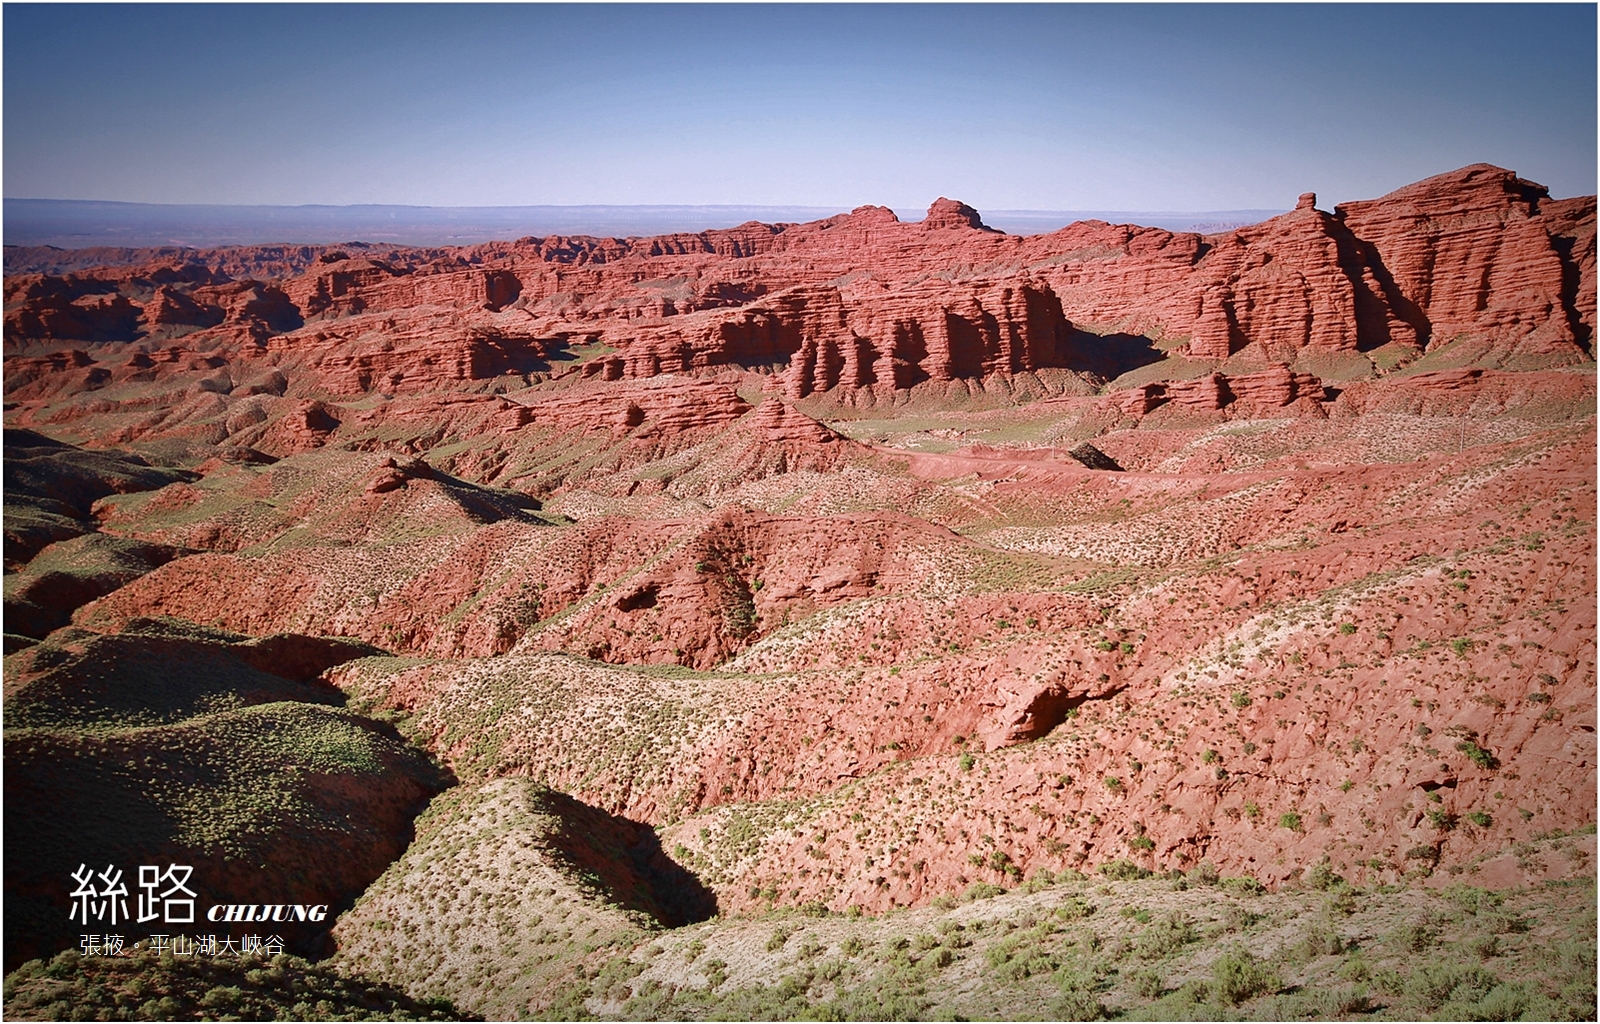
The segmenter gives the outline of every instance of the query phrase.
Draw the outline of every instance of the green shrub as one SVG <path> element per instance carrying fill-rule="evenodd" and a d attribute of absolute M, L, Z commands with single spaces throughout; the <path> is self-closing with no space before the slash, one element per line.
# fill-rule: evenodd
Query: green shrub
<path fill-rule="evenodd" d="M 1126 881 L 1143 879 L 1151 876 L 1151 872 L 1131 861 L 1124 859 L 1118 859 L 1099 865 L 1098 871 L 1109 879 L 1119 881 Z"/>
<path fill-rule="evenodd" d="M 770 936 L 766 944 L 766 951 L 773 952 L 782 949 L 794 932 L 794 928 L 779 926 Z"/>
<path fill-rule="evenodd" d="M 969 886 L 962 898 L 963 902 L 970 902 L 987 899 L 1005 894 L 1006 890 L 1002 886 L 980 882 Z"/>
<path fill-rule="evenodd" d="M 1334 1020 L 1349 1019 L 1357 1015 L 1370 1013 L 1374 1010 L 1367 986 L 1359 983 L 1338 986 L 1321 992 L 1319 998 L 1322 1014 Z"/>
<path fill-rule="evenodd" d="M 1464 754 L 1476 765 L 1481 769 L 1492 770 L 1499 766 L 1498 760 L 1487 750 L 1471 739 L 1466 739 L 1456 744 L 1456 749 Z"/>
<path fill-rule="evenodd" d="M 1316 864 L 1305 876 L 1305 880 L 1311 887 L 1321 891 L 1326 891 L 1344 885 L 1345 879 L 1333 871 L 1330 864 L 1326 861 Z"/>
<path fill-rule="evenodd" d="M 1092 993 L 1078 988 L 1066 992 L 1051 1003 L 1051 1015 L 1057 1021 L 1093 1021 L 1105 1019 L 1107 1015 L 1106 1006 Z"/>
<path fill-rule="evenodd" d="M 714 990 L 727 981 L 727 963 L 719 959 L 713 959 L 707 962 L 704 971 L 710 990 Z"/>
<path fill-rule="evenodd" d="M 1334 955 L 1343 951 L 1344 946 L 1336 931 L 1327 922 L 1317 922 L 1309 926 L 1302 936 L 1295 950 L 1305 959 L 1313 959 L 1320 956 Z"/>
<path fill-rule="evenodd" d="M 1302 820 L 1300 814 L 1296 812 L 1287 812 L 1279 816 L 1278 824 L 1282 827 L 1291 831 L 1298 832 L 1302 831 Z"/>
<path fill-rule="evenodd" d="M 1337 971 L 1338 976 L 1343 980 L 1351 982 L 1366 982 L 1372 978 L 1372 970 L 1365 960 L 1358 954 L 1341 963 Z"/>
<path fill-rule="evenodd" d="M 1139 935 L 1134 944 L 1135 953 L 1143 959 L 1161 959 L 1179 951 L 1182 947 L 1198 938 L 1193 922 L 1182 912 L 1174 912 L 1163 917 Z"/>
<path fill-rule="evenodd" d="M 1246 950 L 1236 949 L 1224 954 L 1213 965 L 1213 976 L 1215 991 L 1219 998 L 1232 1005 L 1237 1005 L 1254 997 L 1274 992 L 1282 985 L 1275 975 Z"/>
<path fill-rule="evenodd" d="M 1497 985 L 1472 1004 L 1464 1005 L 1452 1002 L 1445 1010 L 1459 1009 L 1454 1019 L 1495 1021 L 1578 1019 L 1560 1012 L 1539 993 L 1523 983 Z M 1586 1011 L 1580 1011 L 1586 1016 L 1593 1016 L 1593 1004 L 1591 1000 Z"/>
<path fill-rule="evenodd" d="M 1421 923 L 1410 923 L 1400 926 L 1385 935 L 1383 942 L 1398 953 L 1412 953 L 1424 951 L 1432 945 L 1434 938 L 1433 931 Z"/>
<path fill-rule="evenodd" d="M 1494 975 L 1480 968 L 1447 961 L 1426 963 L 1414 969 L 1405 982 L 1404 995 L 1430 1013 L 1449 1001 L 1475 1002 L 1486 995 L 1499 983 Z"/>
<path fill-rule="evenodd" d="M 1129 986 L 1134 993 L 1142 998 L 1149 999 L 1159 998 L 1164 989 L 1164 980 L 1161 974 L 1155 970 L 1146 968 L 1133 972 L 1129 977 Z"/>

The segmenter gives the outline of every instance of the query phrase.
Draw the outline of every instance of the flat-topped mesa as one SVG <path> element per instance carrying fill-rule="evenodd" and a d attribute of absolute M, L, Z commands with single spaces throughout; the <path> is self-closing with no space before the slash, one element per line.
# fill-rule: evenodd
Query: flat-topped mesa
<path fill-rule="evenodd" d="M 892 225 L 900 223 L 899 218 L 891 208 L 868 204 L 856 207 L 847 215 L 849 223 L 853 226 L 862 227 L 876 225 Z"/>
<path fill-rule="evenodd" d="M 940 197 L 931 204 L 922 223 L 925 229 L 931 230 L 955 228 L 960 229 L 974 229 L 993 232 L 996 230 L 984 225 L 978 212 L 975 208 L 958 201 Z"/>

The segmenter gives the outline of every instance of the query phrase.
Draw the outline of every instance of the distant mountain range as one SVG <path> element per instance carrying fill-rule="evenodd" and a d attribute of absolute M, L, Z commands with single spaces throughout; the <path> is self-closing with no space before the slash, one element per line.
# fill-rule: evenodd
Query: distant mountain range
<path fill-rule="evenodd" d="M 464 245 L 499 239 L 558 234 L 628 237 L 729 227 L 754 219 L 769 223 L 811 221 L 847 211 L 842 208 L 801 206 L 586 205 L 582 206 L 453 207 L 378 205 L 331 206 L 181 205 L 5 198 L 3 240 L 6 245 L 49 245 L 58 247 L 187 245 L 197 247 L 275 243 L 330 243 L 356 240 L 414 245 Z M 1276 209 L 1186 212 L 984 210 L 984 223 L 1012 234 L 1048 233 L 1075 221 L 1092 219 L 1213 233 L 1256 222 L 1283 212 Z M 903 220 L 921 220 L 921 211 L 897 211 Z"/>

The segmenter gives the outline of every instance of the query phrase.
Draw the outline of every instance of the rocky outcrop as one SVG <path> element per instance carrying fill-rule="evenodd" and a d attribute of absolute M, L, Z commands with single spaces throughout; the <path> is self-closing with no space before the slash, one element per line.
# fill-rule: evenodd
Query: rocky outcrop
<path fill-rule="evenodd" d="M 526 322 L 509 321 L 481 312 L 463 313 L 430 307 L 396 313 L 371 313 L 328 322 L 316 322 L 291 333 L 273 336 L 265 347 L 280 367 L 305 370 L 320 392 L 334 396 L 352 396 L 377 391 L 393 394 L 447 389 L 462 382 L 520 373 L 544 364 L 541 358 L 549 343 L 526 333 Z"/>
<path fill-rule="evenodd" d="M 1376 347 L 1393 342 L 1418 348 L 1417 332 L 1398 313 L 1399 296 L 1388 291 L 1360 242 L 1335 218 L 1314 208 L 1315 196 L 1307 194 L 1294 211 L 1216 240 L 1197 267 L 1198 311 L 1191 328 L 1190 355 L 1200 358 L 1222 359 L 1249 344 L 1256 344 L 1270 357 L 1291 359 L 1304 348 L 1336 352 Z"/>
<path fill-rule="evenodd" d="M 762 432 L 768 440 L 781 443 L 816 444 L 827 445 L 844 440 L 843 436 L 816 420 L 800 412 L 776 397 L 769 397 L 760 404 L 750 416 L 750 422 Z"/>
<path fill-rule="evenodd" d="M 454 249 L 259 246 L 175 258 L 163 249 L 144 264 L 12 277 L 6 284 L 6 336 L 12 348 L 69 340 L 98 343 L 193 335 L 197 344 L 262 348 L 310 361 L 312 390 L 334 395 L 427 390 L 506 374 L 543 372 L 565 344 L 604 341 L 613 351 L 583 366 L 583 375 L 612 380 L 735 368 L 774 375 L 791 401 L 824 391 L 894 393 L 918 386 L 1067 367 L 1110 379 L 1163 353 L 1148 348 L 1131 362 L 1112 357 L 1119 339 L 1158 338 L 1166 351 L 1217 362 L 1249 348 L 1261 360 L 1295 365 L 1303 355 L 1336 357 L 1390 346 L 1390 364 L 1463 337 L 1482 343 L 1480 359 L 1529 356 L 1546 365 L 1585 360 L 1594 332 L 1595 230 L 1594 199 L 1550 200 L 1545 189 L 1498 168 L 1476 165 L 1326 214 L 1308 192 L 1292 211 L 1256 225 L 1207 236 L 1091 221 L 1024 238 L 987 230 L 970 205 L 940 198 L 920 223 L 901 223 L 890 210 L 871 206 L 808 224 L 760 225 L 644 239 L 533 238 Z M 1072 321 L 1094 328 L 1069 341 Z"/>
<path fill-rule="evenodd" d="M 621 351 L 585 366 L 585 375 L 616 379 L 728 366 L 769 369 L 780 376 L 784 393 L 793 399 L 839 387 L 902 390 L 926 381 L 940 382 L 1064 365 L 1069 325 L 1050 287 L 1026 278 L 1000 281 L 922 283 L 896 291 L 846 297 L 836 286 L 800 286 L 729 311 L 716 311 L 620 330 L 607 336 Z"/>
<path fill-rule="evenodd" d="M 408 272 L 383 261 L 363 258 L 347 258 L 329 259 L 329 253 L 316 268 L 292 283 L 290 297 L 305 316 L 312 318 L 333 318 L 365 312 L 372 302 L 364 292 L 380 291 L 394 276 Z"/>
<path fill-rule="evenodd" d="M 1276 364 L 1263 371 L 1240 375 L 1217 373 L 1183 381 L 1160 381 L 1112 393 L 1108 398 L 1113 405 L 1127 415 L 1143 416 L 1166 404 L 1206 412 L 1223 410 L 1238 404 L 1241 411 L 1266 412 L 1292 406 L 1303 412 L 1321 412 L 1320 404 L 1327 395 L 1322 383 L 1314 374 L 1292 372 L 1287 365 Z"/>
<path fill-rule="evenodd" d="M 954 229 L 973 229 L 991 231 L 995 230 L 984 225 L 977 210 L 966 204 L 958 201 L 940 197 L 930 206 L 922 223 L 923 228 L 927 230 Z"/>
<path fill-rule="evenodd" d="M 1095 470 L 1121 472 L 1123 467 L 1093 444 L 1084 442 L 1069 450 L 1068 455 L 1088 469 Z"/>
<path fill-rule="evenodd" d="M 91 274 L 58 276 L 22 275 L 8 279 L 6 287 L 6 339 L 8 345 L 71 340 L 102 343 L 141 340 L 165 341 L 205 329 L 221 328 L 219 337 L 258 343 L 274 333 L 294 329 L 303 323 L 299 310 L 279 288 L 252 280 L 230 280 L 197 264 L 173 265 L 164 259 L 149 266 L 130 268 L 103 268 Z"/>
<path fill-rule="evenodd" d="M 253 447 L 269 455 L 280 457 L 321 447 L 341 423 L 329 405 L 321 401 L 310 400 L 295 403 L 275 420 L 263 436 L 253 442 Z"/>
<path fill-rule="evenodd" d="M 432 470 L 424 460 L 412 458 L 398 460 L 392 456 L 384 459 L 375 473 L 367 482 L 364 489 L 367 494 L 383 494 L 406 486 L 408 482 L 414 480 L 431 479 L 435 476 Z"/>
<path fill-rule="evenodd" d="M 1227 388 L 1238 401 L 1264 409 L 1279 408 L 1305 401 L 1320 402 L 1326 398 L 1326 392 L 1321 381 L 1313 374 L 1292 372 L 1287 365 L 1278 364 L 1257 373 L 1230 376 L 1227 381 Z"/>
<path fill-rule="evenodd" d="M 752 408 L 727 384 L 686 378 L 664 378 L 604 388 L 584 387 L 531 400 L 527 405 L 532 423 L 553 425 L 565 429 L 609 432 L 616 436 L 661 437 L 726 424 L 742 417 Z"/>
<path fill-rule="evenodd" d="M 1550 204 L 1548 189 L 1495 166 L 1477 164 L 1414 184 L 1375 200 L 1340 204 L 1335 213 L 1341 224 L 1364 243 L 1414 310 L 1425 344 L 1444 343 L 1460 338 L 1487 338 L 1544 354 L 1589 346 L 1593 329 L 1594 200 Z"/>
<path fill-rule="evenodd" d="M 140 313 L 140 323 L 147 337 L 161 336 L 175 337 L 199 328 L 217 326 L 225 317 L 224 311 L 214 306 L 204 305 L 169 285 L 160 285 Z"/>
<path fill-rule="evenodd" d="M 71 275 L 61 278 L 26 275 L 19 280 L 8 280 L 6 288 L 5 337 L 7 345 L 20 345 L 37 340 L 69 340 L 89 342 L 131 341 L 138 333 L 141 310 L 117 291 L 115 286 L 98 280 L 81 278 Z"/>

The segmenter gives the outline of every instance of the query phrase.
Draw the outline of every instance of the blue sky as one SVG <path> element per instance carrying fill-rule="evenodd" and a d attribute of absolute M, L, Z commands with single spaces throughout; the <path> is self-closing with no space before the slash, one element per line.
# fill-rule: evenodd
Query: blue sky
<path fill-rule="evenodd" d="M 1479 160 L 1507 166 L 1565 196 L 1596 191 L 1596 8 L 1592 5 L 522 5 L 4 5 L 4 9 L 4 196 L 176 203 L 653 204 L 890 205 L 908 213 L 945 194 L 987 209 L 1213 210 L 1290 207 L 1300 191 L 1318 191 L 1323 205 L 1377 194 Z"/>

